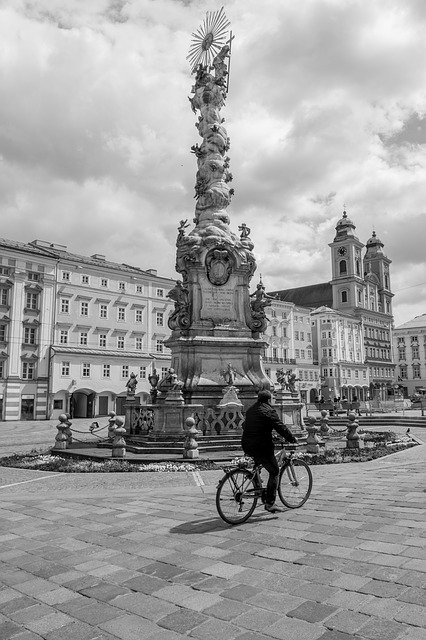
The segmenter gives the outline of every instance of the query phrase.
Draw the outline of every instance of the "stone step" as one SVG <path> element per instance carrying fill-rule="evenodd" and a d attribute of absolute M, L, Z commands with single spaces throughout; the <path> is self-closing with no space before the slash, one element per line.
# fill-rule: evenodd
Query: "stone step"
<path fill-rule="evenodd" d="M 372 417 L 356 416 L 360 426 L 381 426 L 385 427 L 398 426 L 407 426 L 419 427 L 423 426 L 426 427 L 426 417 L 420 418 L 414 418 L 399 416 L 388 416 Z M 338 418 L 330 417 L 328 420 L 330 426 L 346 426 L 349 421 L 347 417 L 343 418 Z M 308 423 L 308 419 L 304 418 L 305 425 Z M 320 419 L 317 417 L 317 424 L 319 424 Z"/>
<path fill-rule="evenodd" d="M 152 454 L 175 455 L 182 455 L 183 447 L 169 447 L 165 446 L 160 448 L 149 449 L 132 445 L 128 445 L 125 450 L 139 455 Z M 200 454 L 207 455 L 211 453 L 228 452 L 242 453 L 241 446 L 234 445 L 227 447 L 215 446 L 201 447 L 198 448 Z"/>

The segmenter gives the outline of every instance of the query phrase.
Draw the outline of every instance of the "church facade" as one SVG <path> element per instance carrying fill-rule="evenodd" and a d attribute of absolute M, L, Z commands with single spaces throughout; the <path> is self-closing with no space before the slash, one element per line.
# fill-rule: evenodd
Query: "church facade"
<path fill-rule="evenodd" d="M 384 245 L 374 232 L 365 246 L 355 234 L 356 226 L 344 210 L 341 220 L 337 221 L 335 237 L 330 244 L 332 277 L 330 281 L 304 287 L 273 292 L 281 300 L 309 308 L 311 312 L 313 359 L 320 366 L 321 394 L 325 400 L 336 397 L 352 400 L 380 399 L 385 400 L 394 393 L 395 371 L 392 348 L 393 333 L 392 298 L 390 271 L 391 260 L 383 252 Z"/>

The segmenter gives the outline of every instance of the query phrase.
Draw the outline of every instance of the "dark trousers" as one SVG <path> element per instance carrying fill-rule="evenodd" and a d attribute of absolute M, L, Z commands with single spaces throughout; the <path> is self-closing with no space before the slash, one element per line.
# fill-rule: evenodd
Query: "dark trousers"
<path fill-rule="evenodd" d="M 265 498 L 265 502 L 270 505 L 275 502 L 276 498 L 279 474 L 279 468 L 274 452 L 268 453 L 256 454 L 248 452 L 245 452 L 253 458 L 256 464 L 261 464 L 269 474 L 266 490 Z"/>

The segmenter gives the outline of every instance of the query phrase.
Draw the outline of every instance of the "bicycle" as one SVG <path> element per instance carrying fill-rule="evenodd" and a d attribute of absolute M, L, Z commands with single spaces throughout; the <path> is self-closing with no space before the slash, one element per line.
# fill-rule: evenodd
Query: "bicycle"
<path fill-rule="evenodd" d="M 261 474 L 262 465 L 257 465 L 252 461 L 243 460 L 234 467 L 226 471 L 224 477 L 219 481 L 216 494 L 216 507 L 220 517 L 227 523 L 233 525 L 244 523 L 253 513 L 260 499 L 264 504 L 264 494 L 265 490 L 262 485 Z M 290 509 L 300 508 L 309 498 L 313 485 L 312 473 L 307 463 L 294 455 L 296 447 L 283 446 L 276 456 L 280 469 L 278 484 L 278 495 L 282 503 Z"/>

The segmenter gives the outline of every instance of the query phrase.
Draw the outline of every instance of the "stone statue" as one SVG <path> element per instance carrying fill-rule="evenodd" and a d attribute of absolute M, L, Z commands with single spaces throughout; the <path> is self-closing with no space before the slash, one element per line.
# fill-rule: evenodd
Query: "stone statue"
<path fill-rule="evenodd" d="M 213 60 L 210 69 L 213 70 L 214 68 L 215 76 L 215 83 L 221 86 L 225 84 L 225 79 L 228 74 L 228 68 L 225 59 L 229 56 L 230 52 L 230 45 L 225 45 L 219 52 Z"/>
<path fill-rule="evenodd" d="M 137 384 L 137 379 L 136 375 L 132 372 L 129 379 L 126 384 L 127 390 L 127 397 L 131 397 L 135 396 L 135 391 Z"/>
<path fill-rule="evenodd" d="M 233 386 L 235 382 L 236 376 L 236 372 L 234 368 L 231 363 L 228 363 L 226 371 L 222 374 L 228 386 Z"/>
<path fill-rule="evenodd" d="M 284 371 L 283 367 L 276 370 L 276 375 L 277 383 L 283 388 L 288 388 L 288 372 Z"/>
<path fill-rule="evenodd" d="M 178 328 L 184 330 L 188 329 L 190 325 L 190 308 L 189 291 L 187 287 L 185 287 L 181 281 L 176 281 L 175 287 L 168 292 L 167 297 L 175 301 L 175 307 L 168 320 L 168 325 L 171 330 L 177 329 Z"/>
<path fill-rule="evenodd" d="M 247 223 L 242 223 L 238 228 L 238 229 L 241 233 L 240 235 L 240 239 L 243 239 L 249 237 L 251 230 L 246 224 Z"/>
<path fill-rule="evenodd" d="M 280 384 L 282 388 L 293 393 L 297 392 L 296 391 L 295 383 L 301 379 L 297 378 L 295 373 L 291 369 L 286 371 L 282 367 L 276 371 L 276 376 L 278 384 Z"/>
<path fill-rule="evenodd" d="M 253 312 L 263 312 L 265 307 L 271 305 L 275 297 L 270 295 L 266 294 L 264 285 L 261 280 L 256 288 L 256 291 L 249 296 L 252 298 L 251 305 Z"/>
<path fill-rule="evenodd" d="M 270 306 L 274 297 L 266 294 L 264 286 L 261 279 L 255 290 L 254 294 L 250 294 L 250 304 L 251 316 L 247 322 L 248 326 L 252 329 L 254 335 L 258 336 L 260 333 L 264 333 L 266 329 L 268 320 L 265 311 L 265 307 Z"/>
<path fill-rule="evenodd" d="M 178 231 L 177 243 L 179 243 L 185 235 L 185 229 L 189 227 L 189 224 L 186 218 L 185 220 L 181 220 L 179 224 Z"/>
<path fill-rule="evenodd" d="M 159 389 L 162 391 L 172 391 L 181 390 L 183 387 L 183 382 L 179 381 L 179 380 L 174 368 L 169 368 L 167 372 L 161 380 L 158 385 Z"/>
<path fill-rule="evenodd" d="M 296 390 L 295 383 L 300 380 L 292 370 L 288 370 L 286 373 L 287 377 L 286 388 L 292 393 L 296 393 Z"/>
<path fill-rule="evenodd" d="M 150 392 L 152 404 L 156 404 L 157 400 L 158 392 L 157 386 L 159 381 L 159 377 L 155 368 L 153 368 L 152 372 L 153 373 L 148 375 L 148 380 L 151 386 Z"/>

